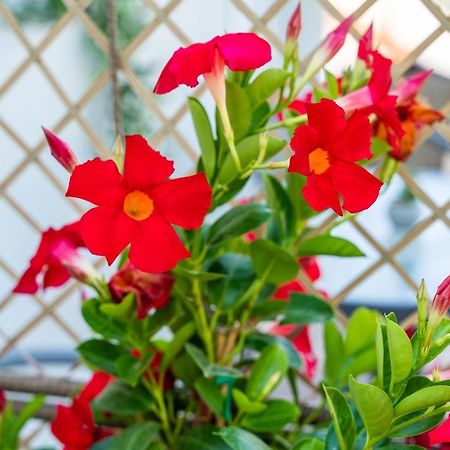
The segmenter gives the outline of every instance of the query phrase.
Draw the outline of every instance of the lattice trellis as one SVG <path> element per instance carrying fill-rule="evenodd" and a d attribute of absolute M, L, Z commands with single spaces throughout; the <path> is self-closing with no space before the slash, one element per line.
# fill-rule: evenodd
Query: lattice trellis
<path fill-rule="evenodd" d="M 22 77 L 33 67 L 38 68 L 65 109 L 64 114 L 53 124 L 49 124 L 54 131 L 63 135 L 66 127 L 75 123 L 87 137 L 100 156 L 105 156 L 110 145 L 106 145 L 82 113 L 111 82 L 111 69 L 107 68 L 97 76 L 80 97 L 74 102 L 67 94 L 43 57 L 44 53 L 65 29 L 73 22 L 77 22 L 95 45 L 109 58 L 110 48 L 108 38 L 86 11 L 90 4 L 100 0 L 61 0 L 66 9 L 65 13 L 53 23 L 46 35 L 35 44 L 29 37 L 6 3 L 0 0 L 0 19 L 26 50 L 27 56 L 0 85 L 0 100 L 16 86 Z M 145 107 L 149 109 L 160 125 L 151 137 L 152 144 L 157 147 L 169 139 L 193 162 L 197 157 L 196 141 L 186 137 L 182 126 L 188 111 L 185 103 L 169 115 L 164 105 L 151 91 L 151 86 L 147 85 L 132 67 L 131 60 L 140 48 L 163 26 L 180 45 L 187 45 L 192 41 L 182 26 L 173 19 L 174 13 L 182 4 L 196 3 L 191 14 L 201 14 L 200 3 L 189 0 L 142 0 L 142 7 L 151 13 L 151 18 L 134 38 L 119 52 L 118 59 L 120 70 L 119 75 L 127 84 Z M 358 219 L 350 221 L 351 225 L 378 254 L 378 258 L 347 283 L 331 300 L 338 307 L 353 290 L 382 267 L 389 266 L 414 292 L 418 287 L 417 282 L 398 261 L 398 254 L 413 241 L 437 222 L 443 223 L 450 231 L 449 197 L 440 206 L 423 190 L 406 168 L 402 167 L 399 174 L 406 186 L 429 210 L 428 216 L 422 219 L 389 248 L 382 242 Z M 3 330 L 4 324 L 1 317 L 12 301 L 21 301 L 8 292 L 18 275 L 17 270 L 9 264 L 8 255 L 0 253 L 0 273 L 11 282 L 0 302 L 0 352 L 0 359 L 15 348 L 35 370 L 42 373 L 45 369 L 20 347 L 20 343 L 44 321 L 49 319 L 75 344 L 81 340 L 79 334 L 71 322 L 60 314 L 61 308 L 78 287 L 70 284 L 49 301 L 38 295 L 33 298 L 35 313 L 11 334 Z M 0 129 L 13 144 L 13 151 L 21 150 L 25 156 L 0 180 L 0 199 L 28 227 L 35 231 L 36 239 L 42 227 L 26 207 L 11 194 L 10 188 L 31 165 L 35 165 L 57 192 L 64 196 L 65 186 L 61 178 L 51 170 L 42 157 L 46 144 L 43 138 L 32 147 L 8 120 L 8 111 L 0 110 Z M 270 41 L 276 53 L 282 52 L 284 28 L 275 30 L 271 25 L 278 14 L 292 11 L 296 4 L 295 0 L 208 0 L 223 4 L 234 13 L 242 15 L 251 24 L 250 28 L 257 31 Z M 436 20 L 437 26 L 424 40 L 394 67 L 394 76 L 397 81 L 412 66 L 420 55 L 445 33 L 450 33 L 450 21 L 437 2 L 430 0 L 417 0 Z M 337 6 L 343 2 L 328 0 L 315 0 L 328 16 L 341 20 L 344 16 Z M 369 12 L 378 0 L 361 0 L 353 14 L 355 21 Z M 448 122 L 441 122 L 434 128 L 450 143 L 450 127 Z M 418 145 L 423 144 L 434 131 L 428 127 L 420 133 Z M 23 447 L 28 448 L 33 438 L 41 429 L 37 428 L 25 440 Z M 82 207 L 73 200 L 67 200 L 75 213 L 82 212 Z M 450 100 L 440 109 L 447 117 L 450 112 Z M 318 231 L 325 229 L 331 221 L 331 217 L 324 220 Z M 300 273 L 301 281 L 314 290 L 306 276 Z M 205 89 L 200 86 L 191 94 L 201 96 Z M 360 37 L 355 26 L 351 32 L 354 38 Z M 0 150 L 0 154 L 10 151 L 8 145 Z M 414 317 L 409 317 L 405 323 L 414 322 Z M 309 60 L 305 56 L 301 67 Z M 173 49 L 167 49 L 168 56 Z M 20 236 L 13 237 L 20 242 Z"/>

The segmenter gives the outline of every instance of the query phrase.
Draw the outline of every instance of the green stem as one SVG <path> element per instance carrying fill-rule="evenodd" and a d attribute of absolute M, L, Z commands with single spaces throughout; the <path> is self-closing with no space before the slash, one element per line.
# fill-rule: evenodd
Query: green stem
<path fill-rule="evenodd" d="M 269 162 L 265 164 L 256 164 L 251 167 L 252 170 L 276 169 L 287 168 L 289 167 L 289 160 L 290 162 L 289 158 L 288 160 L 279 161 L 275 162 Z"/>
<path fill-rule="evenodd" d="M 240 173 L 242 172 L 242 168 L 239 156 L 235 145 L 234 138 L 234 133 L 230 121 L 227 109 L 225 104 L 217 104 L 219 112 L 222 122 L 224 130 L 224 136 L 227 143 L 237 171 Z"/>
<path fill-rule="evenodd" d="M 294 125 L 305 124 L 307 120 L 307 116 L 308 115 L 304 114 L 302 115 L 301 115 L 280 121 L 277 122 L 271 125 L 268 125 L 263 128 L 256 129 L 254 132 L 255 134 L 260 133 L 266 131 L 276 130 L 277 129 Z"/>

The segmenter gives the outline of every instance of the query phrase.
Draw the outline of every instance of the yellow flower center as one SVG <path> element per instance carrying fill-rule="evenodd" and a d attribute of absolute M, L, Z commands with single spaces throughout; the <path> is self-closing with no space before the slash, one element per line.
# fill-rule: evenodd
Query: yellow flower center
<path fill-rule="evenodd" d="M 148 195 L 143 192 L 139 191 L 134 191 L 126 195 L 124 202 L 123 207 L 124 212 L 130 217 L 135 220 L 140 221 L 147 219 L 152 213 L 154 209 L 154 204 L 152 199 Z"/>
<path fill-rule="evenodd" d="M 327 151 L 321 148 L 317 148 L 308 155 L 308 160 L 310 169 L 313 173 L 318 175 L 322 174 L 327 171 L 330 166 L 329 155 Z"/>

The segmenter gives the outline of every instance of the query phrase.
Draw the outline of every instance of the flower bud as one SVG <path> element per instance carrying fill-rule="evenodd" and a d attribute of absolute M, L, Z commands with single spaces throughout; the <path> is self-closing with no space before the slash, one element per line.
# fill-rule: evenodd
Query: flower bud
<path fill-rule="evenodd" d="M 66 241 L 62 240 L 56 244 L 52 250 L 53 257 L 60 261 L 60 262 L 67 270 L 71 276 L 81 282 L 89 284 L 101 278 L 95 268 L 85 259 L 81 255 L 74 246 Z"/>
<path fill-rule="evenodd" d="M 46 128 L 42 127 L 44 133 L 51 151 L 52 156 L 71 174 L 78 163 L 77 157 L 73 151 L 67 143 L 61 139 L 55 134 Z"/>
<path fill-rule="evenodd" d="M 432 312 L 435 311 L 438 315 L 442 317 L 446 314 L 448 309 L 450 305 L 450 274 L 438 287 L 434 298 L 432 304 Z"/>
<path fill-rule="evenodd" d="M 296 53 L 298 48 L 298 39 L 301 29 L 301 9 L 300 2 L 289 19 L 286 31 L 286 40 L 284 48 L 284 53 L 285 61 L 288 61 L 292 59 Z"/>
<path fill-rule="evenodd" d="M 124 161 L 125 152 L 122 140 L 120 135 L 117 135 L 117 136 L 114 142 L 111 154 L 112 154 L 112 158 L 116 164 L 120 172 L 122 172 L 123 171 Z"/>
<path fill-rule="evenodd" d="M 353 19 L 351 15 L 349 17 L 339 24 L 337 28 L 328 34 L 326 38 L 313 55 L 310 62 L 307 67 L 302 78 L 308 80 L 324 66 L 328 62 L 334 57 L 343 45 Z"/>

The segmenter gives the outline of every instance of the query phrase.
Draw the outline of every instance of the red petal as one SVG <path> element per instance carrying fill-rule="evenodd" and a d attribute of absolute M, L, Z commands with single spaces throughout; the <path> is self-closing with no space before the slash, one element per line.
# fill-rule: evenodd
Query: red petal
<path fill-rule="evenodd" d="M 291 292 L 304 292 L 306 291 L 304 286 L 297 280 L 292 280 L 294 281 L 289 282 L 278 287 L 278 288 L 273 295 L 274 299 L 281 300 L 288 300 Z"/>
<path fill-rule="evenodd" d="M 160 184 L 150 191 L 150 196 L 154 202 L 157 213 L 170 223 L 180 226 L 186 229 L 194 229 L 200 227 L 206 214 L 210 207 L 212 191 L 204 174 L 200 173 L 191 176 L 170 180 Z"/>
<path fill-rule="evenodd" d="M 428 432 L 429 442 L 431 446 L 442 443 L 450 443 L 450 416 L 442 423 L 437 427 Z"/>
<path fill-rule="evenodd" d="M 133 190 L 145 190 L 156 184 L 163 182 L 173 173 L 174 169 L 173 162 L 168 160 L 152 148 L 142 136 L 139 135 L 125 136 L 126 148 L 124 166 L 124 174 L 125 182 L 128 188 Z"/>
<path fill-rule="evenodd" d="M 97 397 L 113 379 L 113 377 L 107 373 L 103 372 L 95 372 L 92 376 L 89 382 L 85 386 L 80 393 L 79 398 L 87 402 L 89 402 Z"/>
<path fill-rule="evenodd" d="M 227 34 L 222 36 L 217 39 L 217 46 L 228 68 L 233 71 L 245 71 L 258 68 L 265 64 L 271 60 L 271 48 L 269 43 L 260 37 L 253 33 L 235 33 L 233 34 Z"/>
<path fill-rule="evenodd" d="M 43 285 L 44 289 L 48 287 L 58 287 L 64 284 L 70 277 L 69 273 L 68 273 L 66 268 L 62 264 L 56 263 L 50 265 L 45 273 L 43 281 Z"/>
<path fill-rule="evenodd" d="M 87 248 L 94 254 L 105 257 L 110 265 L 113 263 L 116 258 L 126 246 L 130 243 L 134 225 L 134 221 L 123 213 L 109 208 L 99 207 L 89 210 L 81 219 L 81 232 Z"/>
<path fill-rule="evenodd" d="M 330 180 L 327 175 L 312 175 L 307 178 L 307 183 L 302 191 L 305 199 L 312 208 L 318 211 L 321 211 L 328 208 L 332 208 L 337 214 L 342 215 L 342 211 L 338 195 Z"/>
<path fill-rule="evenodd" d="M 346 126 L 345 115 L 345 111 L 333 101 L 328 99 L 322 99 L 320 103 L 311 103 L 306 105 L 308 117 L 308 124 L 316 129 L 320 137 L 320 141 L 324 143 L 331 142 L 335 139 L 342 133 Z"/>
<path fill-rule="evenodd" d="M 181 48 L 176 51 L 165 66 L 156 84 L 153 92 L 157 94 L 163 94 L 169 92 L 182 84 L 192 87 L 198 86 L 198 77 L 203 74 L 211 71 L 213 66 L 215 45 L 217 37 L 205 43 L 200 43 L 194 44 L 185 48 Z"/>
<path fill-rule="evenodd" d="M 302 125 L 297 127 L 291 140 L 290 145 L 295 154 L 290 159 L 289 172 L 297 172 L 306 176 L 310 174 L 308 158 L 309 153 L 319 146 L 319 137 L 317 132 L 313 127 L 306 125 Z"/>
<path fill-rule="evenodd" d="M 396 96 L 387 95 L 386 96 L 378 100 L 374 106 L 374 112 L 378 117 L 384 124 L 392 129 L 399 138 L 403 136 L 405 133 L 402 127 L 400 119 L 397 112 L 396 105 Z"/>
<path fill-rule="evenodd" d="M 38 285 L 36 279 L 40 272 L 40 268 L 29 267 L 24 273 L 13 290 L 14 293 L 32 294 L 36 293 L 38 289 Z"/>
<path fill-rule="evenodd" d="M 347 121 L 347 125 L 342 134 L 335 143 L 331 144 L 332 153 L 334 157 L 350 162 L 359 161 L 365 159 L 369 159 L 372 157 L 371 146 L 371 126 L 368 117 L 358 112 L 354 112 Z"/>
<path fill-rule="evenodd" d="M 355 213 L 365 210 L 373 204 L 379 195 L 379 191 L 383 183 L 369 172 L 363 168 L 355 164 L 341 161 L 337 161 L 328 171 L 332 183 L 337 192 L 342 196 L 343 200 L 342 208 L 351 213 Z"/>
<path fill-rule="evenodd" d="M 124 197 L 126 193 L 123 186 L 123 179 L 114 161 L 110 160 L 104 161 L 98 157 L 83 164 L 76 166 L 71 176 L 66 196 L 80 198 L 99 206 L 118 207 L 122 207 Z"/>
<path fill-rule="evenodd" d="M 174 268 L 179 261 L 191 256 L 170 224 L 156 214 L 152 214 L 147 220 L 143 221 L 139 228 L 139 233 L 133 237 L 130 248 L 129 257 L 132 264 L 138 269 L 147 272 L 157 273 L 169 271 Z"/>

